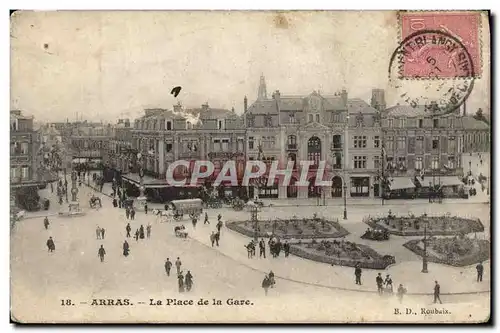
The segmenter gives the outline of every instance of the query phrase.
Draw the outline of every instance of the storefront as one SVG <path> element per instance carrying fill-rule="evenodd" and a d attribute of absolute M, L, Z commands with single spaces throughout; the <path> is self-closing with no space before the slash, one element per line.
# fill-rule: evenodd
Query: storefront
<path fill-rule="evenodd" d="M 351 197 L 369 197 L 370 179 L 369 177 L 352 177 L 351 175 Z"/>

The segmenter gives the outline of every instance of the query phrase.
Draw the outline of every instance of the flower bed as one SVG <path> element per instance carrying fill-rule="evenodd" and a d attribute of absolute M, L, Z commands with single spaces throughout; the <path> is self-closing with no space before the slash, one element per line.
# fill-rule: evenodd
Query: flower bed
<path fill-rule="evenodd" d="M 428 261 L 443 264 L 454 266 L 466 266 L 475 264 L 490 259 L 490 245 L 489 241 L 454 237 L 439 238 L 433 237 L 428 239 L 427 252 Z M 422 240 L 413 240 L 404 244 L 404 246 L 418 255 L 423 256 L 424 254 L 423 244 Z"/>
<path fill-rule="evenodd" d="M 448 236 L 461 234 L 465 235 L 469 233 L 480 232 L 484 232 L 484 227 L 479 219 L 470 219 L 448 215 L 438 216 L 425 216 L 427 215 L 417 216 L 412 215 L 398 217 L 394 216 L 379 218 L 369 218 L 364 219 L 364 222 L 373 228 L 381 228 L 386 230 L 391 234 L 395 235 L 414 236 L 424 236 L 424 220 L 429 221 L 427 228 L 427 235 L 439 235 Z"/>
<path fill-rule="evenodd" d="M 258 228 L 257 233 L 258 237 L 268 237 L 273 234 L 281 238 L 311 239 L 320 238 L 335 238 L 344 237 L 350 233 L 342 227 L 338 221 L 333 221 L 320 218 L 303 219 L 279 219 L 271 221 L 258 221 L 257 224 Z M 255 222 L 249 221 L 227 222 L 227 227 L 232 230 L 236 231 L 249 237 L 255 237 Z"/>
<path fill-rule="evenodd" d="M 294 255 L 315 261 L 336 265 L 354 267 L 357 263 L 361 268 L 376 269 L 384 269 L 396 262 L 394 257 L 389 255 L 381 255 L 374 250 L 367 246 L 346 241 L 325 241 L 317 242 L 314 240 L 310 242 L 292 244 L 290 251 Z"/>

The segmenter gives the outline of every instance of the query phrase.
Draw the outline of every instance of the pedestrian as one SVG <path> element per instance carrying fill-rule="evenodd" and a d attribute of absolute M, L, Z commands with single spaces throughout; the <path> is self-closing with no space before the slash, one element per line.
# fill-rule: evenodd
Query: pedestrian
<path fill-rule="evenodd" d="M 193 284 L 193 277 L 189 270 L 188 271 L 185 277 L 185 282 L 186 290 L 188 293 L 191 289 Z"/>
<path fill-rule="evenodd" d="M 126 218 L 129 219 L 130 215 L 130 211 L 128 207 L 126 209 Z"/>
<path fill-rule="evenodd" d="M 261 259 L 262 255 L 265 259 L 266 257 L 265 248 L 265 244 L 264 239 L 261 239 L 259 243 L 259 256 Z"/>
<path fill-rule="evenodd" d="M 127 223 L 126 230 L 126 236 L 127 238 L 131 237 L 130 233 L 131 229 L 130 223 Z"/>
<path fill-rule="evenodd" d="M 114 208 L 116 208 L 118 205 L 116 198 L 113 198 L 113 199 L 112 203 Z"/>
<path fill-rule="evenodd" d="M 198 217 L 194 216 L 193 215 L 192 220 L 193 229 L 196 229 L 197 219 L 197 218 Z"/>
<path fill-rule="evenodd" d="M 285 255 L 285 257 L 288 257 L 290 252 L 290 245 L 287 240 L 284 244 L 283 247 Z"/>
<path fill-rule="evenodd" d="M 221 222 L 222 215 L 219 213 L 217 217 L 219 223 L 220 222 Z"/>
<path fill-rule="evenodd" d="M 123 254 L 126 258 L 129 254 L 130 248 L 128 243 L 127 240 L 125 240 L 123 246 Z"/>
<path fill-rule="evenodd" d="M 145 203 L 144 208 L 145 213 L 147 216 L 148 211 L 148 207 L 147 203 Z"/>
<path fill-rule="evenodd" d="M 104 239 L 105 237 L 105 229 L 103 228 L 101 228 L 101 238 Z"/>
<path fill-rule="evenodd" d="M 210 239 L 212 247 L 214 247 L 215 241 L 215 231 L 212 231 L 212 234 L 210 235 Z"/>
<path fill-rule="evenodd" d="M 180 274 L 181 273 L 180 269 L 182 265 L 182 262 L 181 262 L 179 257 L 177 257 L 177 259 L 175 263 L 176 268 L 177 270 L 177 274 Z"/>
<path fill-rule="evenodd" d="M 170 272 L 172 265 L 172 264 L 168 257 L 164 265 L 167 276 L 170 276 Z"/>
<path fill-rule="evenodd" d="M 404 288 L 403 284 L 400 284 L 397 291 L 397 295 L 400 302 L 401 304 L 404 294 L 406 294 L 407 291 L 406 288 Z"/>
<path fill-rule="evenodd" d="M 118 201 L 118 207 L 121 208 L 122 208 L 122 201 L 121 197 Z"/>
<path fill-rule="evenodd" d="M 50 224 L 47 215 L 44 219 L 44 226 L 46 230 L 47 230 Z"/>
<path fill-rule="evenodd" d="M 271 270 L 269 274 L 268 273 L 269 284 L 271 288 L 274 288 L 275 282 L 275 276 L 273 271 Z"/>
<path fill-rule="evenodd" d="M 144 228 L 142 224 L 139 229 L 139 235 L 140 239 L 144 239 L 145 237 Z"/>
<path fill-rule="evenodd" d="M 136 229 L 135 236 L 136 241 L 138 241 L 139 237 L 139 229 Z"/>
<path fill-rule="evenodd" d="M 104 247 L 103 249 L 103 245 L 102 244 L 98 251 L 98 257 L 99 257 L 101 262 L 105 261 L 104 260 L 104 257 L 106 253 Z"/>
<path fill-rule="evenodd" d="M 359 263 L 357 263 L 355 267 L 355 283 L 358 285 L 362 285 L 361 280 L 362 270 Z"/>
<path fill-rule="evenodd" d="M 149 239 L 151 235 L 151 226 L 148 222 L 148 224 L 146 228 L 147 238 Z"/>
<path fill-rule="evenodd" d="M 384 281 L 380 273 L 379 272 L 376 278 L 377 290 L 380 295 L 383 293 L 383 283 Z"/>
<path fill-rule="evenodd" d="M 46 244 L 48 248 L 48 252 L 52 252 L 55 251 L 55 244 L 52 238 L 53 237 L 49 237 L 49 239 L 48 239 Z"/>
<path fill-rule="evenodd" d="M 134 208 L 132 208 L 130 212 L 130 216 L 131 220 L 134 220 L 135 218 L 135 213 L 136 213 Z"/>
<path fill-rule="evenodd" d="M 393 293 L 393 290 L 392 279 L 388 273 L 386 276 L 386 278 L 384 282 L 386 287 L 386 289 L 389 293 Z"/>
<path fill-rule="evenodd" d="M 219 233 L 220 233 L 220 231 L 223 225 L 223 222 L 220 220 L 219 220 L 216 226 Z M 220 214 L 219 215 L 220 217 Z"/>
<path fill-rule="evenodd" d="M 441 305 L 442 303 L 442 302 L 440 298 L 440 286 L 438 282 L 439 281 L 435 281 L 434 292 L 434 303 L 437 303 L 438 299 L 440 303 Z"/>
<path fill-rule="evenodd" d="M 265 295 L 267 296 L 268 294 L 268 290 L 270 286 L 270 282 L 268 276 L 266 275 L 262 282 L 262 287 L 265 291 Z"/>
<path fill-rule="evenodd" d="M 55 192 L 54 191 L 53 183 L 50 183 L 51 193 Z"/>
<path fill-rule="evenodd" d="M 182 272 L 178 272 L 178 285 L 179 291 L 180 293 L 184 292 L 184 278 L 182 274 Z"/>
<path fill-rule="evenodd" d="M 219 247 L 220 233 L 219 231 L 215 233 L 215 238 L 216 246 Z"/>
<path fill-rule="evenodd" d="M 99 226 L 97 226 L 96 229 L 96 239 L 100 239 L 101 235 L 101 230 Z"/>
<path fill-rule="evenodd" d="M 484 267 L 481 261 L 476 267 L 477 273 L 477 282 L 482 282 L 483 277 Z"/>
<path fill-rule="evenodd" d="M 206 213 L 205 211 L 204 224 L 210 224 L 208 217 L 207 211 Z"/>

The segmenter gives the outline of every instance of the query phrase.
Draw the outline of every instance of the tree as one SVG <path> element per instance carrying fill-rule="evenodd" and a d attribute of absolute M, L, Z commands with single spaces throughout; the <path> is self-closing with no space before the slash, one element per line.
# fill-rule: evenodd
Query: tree
<path fill-rule="evenodd" d="M 489 122 L 484 115 L 483 111 L 480 107 L 476 112 L 476 113 L 473 117 L 474 119 L 482 121 L 488 124 L 489 124 Z"/>

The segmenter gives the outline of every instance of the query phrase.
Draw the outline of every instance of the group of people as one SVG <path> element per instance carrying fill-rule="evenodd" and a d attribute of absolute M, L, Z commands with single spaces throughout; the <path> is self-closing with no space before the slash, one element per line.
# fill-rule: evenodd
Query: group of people
<path fill-rule="evenodd" d="M 218 248 L 219 244 L 221 232 L 221 229 L 223 225 L 222 219 L 222 215 L 220 214 L 219 213 L 217 217 L 218 221 L 216 225 L 216 231 L 212 231 L 211 236 L 210 234 L 210 239 L 212 247 L 214 247 L 214 243 Z M 208 215 L 205 211 L 205 220 L 204 224 L 210 224 L 210 223 L 208 219 Z"/>
<path fill-rule="evenodd" d="M 178 289 L 180 293 L 187 291 L 187 292 L 191 291 L 191 290 L 193 286 L 193 276 L 190 271 L 189 269 L 184 277 L 184 275 L 182 269 L 181 271 L 182 263 L 179 257 L 178 256 L 176 262 L 175 260 L 175 265 L 177 274 L 178 284 Z M 167 258 L 164 265 L 167 276 L 170 276 L 170 272 L 173 265 L 169 258 Z"/>
<path fill-rule="evenodd" d="M 139 238 L 143 240 L 146 236 L 149 239 L 151 236 L 151 232 L 152 228 L 151 224 L 147 223 L 149 224 L 146 227 L 146 232 L 145 234 L 145 229 L 143 225 L 141 225 L 135 232 L 134 237 L 138 242 Z M 128 224 L 127 222 L 126 229 L 126 237 L 128 238 L 132 237 L 130 233 L 132 229 L 129 222 Z"/>
<path fill-rule="evenodd" d="M 271 237 L 268 242 L 269 250 L 273 258 L 277 258 L 280 255 L 282 248 L 286 257 L 288 257 L 290 253 L 290 244 L 286 240 L 283 244 L 277 237 Z M 251 240 L 245 247 L 247 250 L 247 255 L 249 259 L 253 258 L 256 254 L 257 241 Z M 259 258 L 266 258 L 266 244 L 263 238 L 258 242 L 259 250 Z"/>
<path fill-rule="evenodd" d="M 105 237 L 105 229 L 98 226 L 96 228 L 96 239 L 104 239 Z"/>
<path fill-rule="evenodd" d="M 270 274 L 266 274 L 262 282 L 262 288 L 264 289 L 266 297 L 268 294 L 268 289 L 270 288 L 274 288 L 275 284 L 276 284 L 275 279 L 275 277 L 273 272 L 272 270 L 268 273 Z"/>

